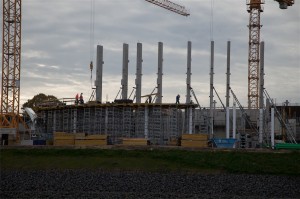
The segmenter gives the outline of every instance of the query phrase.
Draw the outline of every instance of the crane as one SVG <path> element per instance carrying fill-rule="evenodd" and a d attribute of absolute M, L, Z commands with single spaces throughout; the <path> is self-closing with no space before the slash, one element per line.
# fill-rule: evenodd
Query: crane
<path fill-rule="evenodd" d="M 20 75 L 21 53 L 21 0 L 3 0 L 3 29 L 2 46 L 2 83 L 1 92 L 0 125 L 0 130 L 9 128 L 16 129 L 18 128 L 19 120 L 19 108 L 20 86 Z"/>
<path fill-rule="evenodd" d="M 247 10 L 250 14 L 249 21 L 249 39 L 248 62 L 248 107 L 249 109 L 253 108 L 257 110 L 259 101 L 259 67 L 260 59 L 259 61 L 260 43 L 260 31 L 261 27 L 260 20 L 260 14 L 263 10 L 262 4 L 264 4 L 264 0 L 247 0 L 246 2 L 247 6 Z M 276 0 L 279 4 L 280 9 L 287 9 L 288 6 L 292 6 L 294 4 L 294 0 Z"/>
<path fill-rule="evenodd" d="M 21 22 L 22 17 L 21 13 L 22 5 L 22 0 L 3 0 L 3 16 L 2 55 L 2 74 L 1 95 L 0 118 L 0 134 L 6 129 L 15 129 L 18 138 L 18 133 L 19 123 L 21 119 L 19 115 L 20 101 L 20 81 L 21 59 Z M 147 1 L 171 11 L 185 16 L 189 16 L 189 13 L 184 6 L 179 5 L 167 0 L 145 0 Z M 93 70 L 93 62 L 91 61 L 90 65 L 90 69 Z"/>

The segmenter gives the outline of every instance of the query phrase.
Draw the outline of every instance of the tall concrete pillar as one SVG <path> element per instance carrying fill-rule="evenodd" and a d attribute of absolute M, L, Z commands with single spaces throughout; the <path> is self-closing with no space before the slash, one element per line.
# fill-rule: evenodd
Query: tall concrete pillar
<path fill-rule="evenodd" d="M 226 107 L 226 137 L 227 139 L 230 138 L 230 131 L 229 133 L 230 129 L 230 111 L 229 107 Z"/>
<path fill-rule="evenodd" d="M 103 58 L 103 46 L 99 45 L 97 45 L 97 50 L 96 67 L 96 78 L 95 82 L 96 90 L 96 101 L 101 102 L 102 102 L 102 85 L 103 67 L 103 63 L 104 65 Z"/>
<path fill-rule="evenodd" d="M 233 134 L 232 132 L 232 138 L 236 139 L 234 138 L 236 138 L 236 104 L 237 103 L 233 102 L 233 119 L 232 130 Z"/>
<path fill-rule="evenodd" d="M 191 100 L 191 50 L 192 46 L 191 41 L 188 41 L 187 58 L 187 79 L 186 84 L 187 86 L 186 93 L 187 91 L 186 96 L 186 103 L 189 104 L 190 104 Z"/>
<path fill-rule="evenodd" d="M 125 44 L 124 42 L 123 47 L 123 63 L 122 78 L 121 82 L 122 88 L 122 98 L 123 100 L 129 98 L 127 97 L 128 95 L 128 65 L 129 61 L 128 57 L 129 51 L 128 46 L 129 48 L 128 44 Z"/>
<path fill-rule="evenodd" d="M 163 68 L 163 44 L 164 43 L 160 42 L 158 44 L 158 71 L 157 76 L 158 74 L 157 83 L 157 94 L 156 103 L 162 103 L 162 84 Z"/>
<path fill-rule="evenodd" d="M 264 125 L 264 42 L 261 42 L 260 47 L 260 77 L 259 82 L 260 80 L 259 97 L 259 143 L 262 148 L 263 141 Z"/>
<path fill-rule="evenodd" d="M 230 91 L 230 74 L 231 76 L 230 71 L 230 41 L 228 41 L 227 44 L 227 74 L 226 72 L 227 76 L 226 92 L 226 107 L 229 107 Z"/>
<path fill-rule="evenodd" d="M 141 103 L 141 95 L 142 79 L 142 61 L 143 63 L 142 56 L 142 45 L 141 43 L 137 43 L 137 53 L 136 68 L 137 66 L 136 71 L 136 83 L 135 81 L 136 89 L 136 103 Z"/>
<path fill-rule="evenodd" d="M 274 149 L 275 143 L 275 138 L 274 140 L 275 134 L 275 128 L 274 124 L 275 125 L 274 108 L 271 108 L 271 145 L 272 149 Z"/>
<path fill-rule="evenodd" d="M 214 108 L 213 89 L 213 84 L 214 68 L 214 41 L 211 41 L 211 51 L 210 68 L 210 138 L 213 138 L 213 129 L 214 113 L 213 106 Z"/>
<path fill-rule="evenodd" d="M 259 81 L 260 80 L 259 97 L 259 108 L 262 109 L 264 108 L 264 96 L 263 98 L 264 94 L 264 42 L 262 41 L 260 45 L 260 77 Z"/>

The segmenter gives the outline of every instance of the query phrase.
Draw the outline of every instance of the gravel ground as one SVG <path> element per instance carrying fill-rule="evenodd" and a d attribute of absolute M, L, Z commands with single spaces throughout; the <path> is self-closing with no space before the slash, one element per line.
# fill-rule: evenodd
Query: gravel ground
<path fill-rule="evenodd" d="M 120 198 L 214 198 L 242 199 L 275 198 L 300 198 L 300 177 L 263 175 L 227 174 L 204 174 L 176 173 L 162 172 L 158 173 L 142 172 L 117 171 L 87 170 L 58 170 L 36 171 L 12 171 L 6 170 L 1 172 L 0 195 L 1 199 L 12 198 L 56 198 Z"/>

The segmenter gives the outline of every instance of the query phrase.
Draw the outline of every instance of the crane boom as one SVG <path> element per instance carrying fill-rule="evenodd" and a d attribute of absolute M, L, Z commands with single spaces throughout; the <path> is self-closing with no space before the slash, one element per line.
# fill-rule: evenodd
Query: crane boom
<path fill-rule="evenodd" d="M 188 10 L 183 6 L 177 4 L 167 0 L 144 0 L 148 2 L 156 5 L 171 11 L 184 16 L 189 16 L 190 14 Z"/>

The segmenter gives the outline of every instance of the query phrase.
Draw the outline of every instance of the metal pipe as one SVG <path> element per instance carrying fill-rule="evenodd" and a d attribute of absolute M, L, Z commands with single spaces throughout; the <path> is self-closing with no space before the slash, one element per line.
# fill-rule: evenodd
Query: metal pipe
<path fill-rule="evenodd" d="M 96 68 L 96 78 L 95 82 L 96 90 L 96 101 L 101 103 L 102 101 L 102 85 L 103 67 L 103 63 L 104 65 L 103 58 L 103 46 L 99 45 L 97 45 L 97 51 Z"/>
<path fill-rule="evenodd" d="M 121 82 L 122 88 L 122 100 L 127 99 L 128 93 L 128 64 L 129 62 L 128 57 L 128 53 L 129 49 L 128 48 L 128 44 L 125 44 L 124 42 L 123 47 L 123 63 L 122 78 Z"/>
<path fill-rule="evenodd" d="M 162 84 L 163 68 L 163 44 L 164 43 L 160 42 L 158 44 L 158 71 L 157 76 L 158 74 L 157 83 L 157 94 L 156 103 L 162 103 Z"/>
<path fill-rule="evenodd" d="M 137 43 L 137 58 L 136 62 L 137 60 L 136 67 L 137 67 L 136 70 L 136 83 L 135 81 L 136 89 L 136 103 L 141 103 L 141 95 L 142 79 L 142 61 L 143 63 L 142 56 L 142 45 L 141 43 Z"/>
<path fill-rule="evenodd" d="M 186 83 L 187 87 L 186 92 L 187 92 L 186 97 L 186 104 L 190 104 L 191 100 L 191 48 L 192 46 L 191 41 L 188 41 L 187 58 L 187 79 Z"/>

